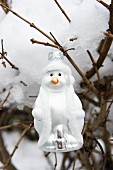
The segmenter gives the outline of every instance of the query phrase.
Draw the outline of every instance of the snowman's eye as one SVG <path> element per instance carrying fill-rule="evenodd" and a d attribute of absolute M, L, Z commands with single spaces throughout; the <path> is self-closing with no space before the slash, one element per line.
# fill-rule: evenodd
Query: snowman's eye
<path fill-rule="evenodd" d="M 61 73 L 59 73 L 58 76 L 61 76 Z"/>
<path fill-rule="evenodd" d="M 50 75 L 52 78 L 53 74 L 53 73 L 51 73 Z"/>

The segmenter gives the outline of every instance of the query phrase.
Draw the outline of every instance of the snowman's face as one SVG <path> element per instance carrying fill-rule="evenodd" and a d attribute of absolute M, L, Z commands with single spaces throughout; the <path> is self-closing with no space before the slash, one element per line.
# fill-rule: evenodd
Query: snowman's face
<path fill-rule="evenodd" d="M 43 86 L 47 89 L 52 92 L 59 92 L 63 91 L 67 88 L 69 84 L 69 80 L 68 76 L 65 72 L 58 70 L 54 71 L 47 72 L 43 77 L 42 80 L 42 86 Z"/>

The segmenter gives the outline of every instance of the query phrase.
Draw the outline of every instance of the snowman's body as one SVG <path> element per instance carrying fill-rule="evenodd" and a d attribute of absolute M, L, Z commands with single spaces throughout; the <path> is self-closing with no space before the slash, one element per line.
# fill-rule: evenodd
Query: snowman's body
<path fill-rule="evenodd" d="M 74 83 L 74 79 L 71 73 L 71 71 L 69 67 L 63 63 L 61 59 L 57 58 L 58 59 L 55 59 L 48 65 L 46 67 L 43 71 L 42 84 L 40 90 L 39 95 L 36 101 L 35 106 L 32 112 L 32 113 L 34 117 L 34 124 L 35 128 L 39 134 L 39 140 L 38 145 L 43 151 L 54 152 L 66 152 L 74 150 L 77 150 L 82 147 L 83 143 L 83 138 L 81 134 L 84 122 L 84 115 L 85 117 L 84 111 L 83 111 L 81 102 L 78 97 L 74 92 L 73 83 Z"/>
<path fill-rule="evenodd" d="M 66 105 L 66 96 L 65 92 L 60 92 L 62 93 L 50 93 L 49 96 L 49 105 L 51 113 L 52 129 L 55 129 L 53 128 L 60 124 L 62 124 L 66 126 L 67 126 L 67 120 Z"/>

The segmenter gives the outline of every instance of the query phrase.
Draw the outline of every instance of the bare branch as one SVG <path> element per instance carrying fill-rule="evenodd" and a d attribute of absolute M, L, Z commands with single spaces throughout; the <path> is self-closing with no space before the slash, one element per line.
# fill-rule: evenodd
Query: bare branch
<path fill-rule="evenodd" d="M 113 34 L 109 32 L 104 32 L 104 34 L 113 40 Z"/>
<path fill-rule="evenodd" d="M 49 157 L 47 156 L 51 153 L 49 152 L 48 152 L 44 154 L 46 158 L 47 157 Z"/>
<path fill-rule="evenodd" d="M 9 92 L 6 97 L 2 102 L 0 105 L 0 110 L 1 110 L 9 97 L 10 93 L 11 92 Z"/>
<path fill-rule="evenodd" d="M 58 49 L 58 46 L 57 46 L 53 44 L 47 43 L 49 42 L 44 42 L 38 41 L 33 38 L 30 40 L 34 45 L 34 43 L 43 45 L 53 47 Z"/>
<path fill-rule="evenodd" d="M 113 0 L 111 0 L 110 9 L 110 13 L 109 26 L 109 30 L 113 35 Z"/>
<path fill-rule="evenodd" d="M 67 14 L 66 13 L 57 0 L 54 0 L 57 5 L 61 11 L 67 19 L 69 22 L 70 24 L 71 21 Z"/>
<path fill-rule="evenodd" d="M 50 40 L 54 43 L 54 40 L 48 35 L 34 24 L 35 23 L 30 22 L 26 19 L 21 16 L 14 11 L 8 7 L 1 3 L 0 2 L 0 6 L 1 6 L 11 12 L 16 16 L 24 21 L 32 27 L 38 31 Z"/>
<path fill-rule="evenodd" d="M 30 126 L 29 126 L 25 129 L 24 130 L 20 136 L 20 137 L 13 150 L 10 156 L 4 166 L 3 170 L 7 170 L 7 168 L 11 160 L 11 158 L 12 158 L 20 143 L 23 138 L 27 132 L 31 129 L 32 125 L 31 123 Z"/>
<path fill-rule="evenodd" d="M 1 55 L 0 59 L 5 59 L 13 69 L 19 70 L 19 68 L 15 66 L 15 65 L 10 62 L 12 61 L 8 61 L 10 60 L 6 57 L 7 53 L 7 52 L 4 51 L 3 42 L 3 40 L 1 40 L 2 52 L 0 53 Z M 2 62 L 3 66 L 6 67 L 6 66 L 5 62 Z"/>
<path fill-rule="evenodd" d="M 73 38 L 68 39 L 71 41 L 73 41 L 77 40 L 77 37 Z"/>
<path fill-rule="evenodd" d="M 111 97 L 113 94 L 113 87 L 112 87 L 106 92 L 105 96 L 107 99 Z"/>
<path fill-rule="evenodd" d="M 25 86 L 27 86 L 27 84 L 21 80 L 20 83 L 24 85 Z"/>
<path fill-rule="evenodd" d="M 28 96 L 31 98 L 37 98 L 39 96 Z"/>
<path fill-rule="evenodd" d="M 5 145 L 4 144 L 3 138 L 1 132 L 0 133 L 0 161 L 4 164 L 7 160 L 9 158 L 9 154 L 7 150 Z M 9 167 L 8 165 L 7 170 L 17 170 L 15 166 L 13 165 L 11 161 L 10 160 Z M 1 169 L 3 170 L 3 168 Z"/>
<path fill-rule="evenodd" d="M 24 128 L 28 127 L 28 125 L 21 123 L 17 124 L 6 125 L 1 127 L 0 126 L 0 131 L 3 130 L 9 129 L 15 127 Z"/>
<path fill-rule="evenodd" d="M 83 95 L 84 100 L 85 99 L 94 105 L 98 107 L 100 107 L 99 102 L 98 102 L 86 95 Z"/>
<path fill-rule="evenodd" d="M 100 109 L 101 109 L 99 114 L 97 118 L 94 123 L 90 125 L 89 129 L 92 131 L 93 131 L 103 124 L 105 122 L 106 114 L 107 102 L 104 98 L 103 94 L 101 94 L 101 102 Z"/>
<path fill-rule="evenodd" d="M 107 37 L 106 37 L 101 50 L 100 53 L 100 55 L 96 63 L 97 68 L 100 69 L 98 68 L 102 67 L 102 65 L 106 57 L 111 46 L 112 42 L 111 38 Z M 89 80 L 95 73 L 95 68 L 93 67 L 86 73 L 86 76 Z"/>
<path fill-rule="evenodd" d="M 100 81 L 101 83 L 100 78 L 99 72 L 97 66 L 97 65 L 90 51 L 88 49 L 87 52 L 91 60 L 96 73 L 100 84 Z"/>
<path fill-rule="evenodd" d="M 54 170 L 56 170 L 57 164 L 57 157 L 56 153 L 54 153 L 55 157 L 55 161 Z"/>
<path fill-rule="evenodd" d="M 109 5 L 103 1 L 101 0 L 96 0 L 109 10 L 110 9 L 110 5 Z"/>

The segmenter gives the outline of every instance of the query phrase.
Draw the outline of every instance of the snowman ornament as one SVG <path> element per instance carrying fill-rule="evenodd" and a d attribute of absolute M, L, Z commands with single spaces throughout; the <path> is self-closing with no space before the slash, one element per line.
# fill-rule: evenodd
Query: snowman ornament
<path fill-rule="evenodd" d="M 44 151 L 51 152 L 67 152 L 80 149 L 83 146 L 82 128 L 83 130 L 85 112 L 83 111 L 81 102 L 77 95 L 75 94 L 73 86 L 74 82 L 74 78 L 72 75 L 71 70 L 63 61 L 63 55 L 61 52 L 57 51 L 56 52 L 52 52 L 49 54 L 49 58 L 50 62 L 43 70 L 42 82 L 41 85 L 38 97 L 37 97 L 34 108 L 32 112 L 32 114 L 34 118 L 34 126 L 39 135 L 38 147 L 42 150 Z"/>

